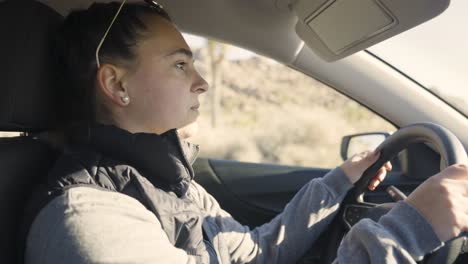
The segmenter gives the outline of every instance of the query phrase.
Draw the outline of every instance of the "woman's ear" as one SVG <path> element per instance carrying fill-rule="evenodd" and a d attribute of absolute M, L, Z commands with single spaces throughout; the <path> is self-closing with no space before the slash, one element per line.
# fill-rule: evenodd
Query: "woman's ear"
<path fill-rule="evenodd" d="M 98 91 L 102 92 L 103 96 L 111 101 L 117 105 L 124 107 L 130 103 L 130 99 L 127 90 L 122 83 L 125 72 L 124 70 L 113 65 L 109 64 L 104 64 L 97 70 L 97 81 Z"/>

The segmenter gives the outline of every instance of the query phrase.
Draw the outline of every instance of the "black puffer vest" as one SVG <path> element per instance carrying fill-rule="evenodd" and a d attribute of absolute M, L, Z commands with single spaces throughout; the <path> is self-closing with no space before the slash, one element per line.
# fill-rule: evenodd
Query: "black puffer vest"
<path fill-rule="evenodd" d="M 205 223 L 203 214 L 198 206 L 185 196 L 194 174 L 191 166 L 198 153 L 198 146 L 180 140 L 176 130 L 171 130 L 161 135 L 142 133 L 132 134 L 115 126 L 95 124 L 75 126 L 68 135 L 69 141 L 62 156 L 58 159 L 54 167 L 50 172 L 47 184 L 36 193 L 30 211 L 30 220 L 52 199 L 62 194 L 68 189 L 79 186 L 87 186 L 126 194 L 138 200 L 149 210 L 154 213 L 160 222 L 171 243 L 176 247 L 185 250 L 187 254 L 195 256 L 199 263 L 219 263 L 218 258 L 212 244 L 209 223 Z"/>

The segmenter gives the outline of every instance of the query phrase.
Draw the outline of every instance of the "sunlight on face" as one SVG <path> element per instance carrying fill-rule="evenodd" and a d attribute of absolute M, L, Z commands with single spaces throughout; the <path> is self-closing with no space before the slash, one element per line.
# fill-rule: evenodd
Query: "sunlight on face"
<path fill-rule="evenodd" d="M 158 17 L 148 18 L 148 25 L 150 37 L 142 41 L 136 49 L 138 60 L 137 70 L 129 73 L 125 83 L 126 83 L 132 103 L 126 109 L 129 118 L 140 127 L 141 131 L 152 133 L 163 133 L 168 130 L 176 128 L 181 128 L 196 121 L 199 114 L 199 95 L 203 93 L 208 89 L 208 85 L 195 69 L 192 53 L 181 34 L 172 23 Z"/>

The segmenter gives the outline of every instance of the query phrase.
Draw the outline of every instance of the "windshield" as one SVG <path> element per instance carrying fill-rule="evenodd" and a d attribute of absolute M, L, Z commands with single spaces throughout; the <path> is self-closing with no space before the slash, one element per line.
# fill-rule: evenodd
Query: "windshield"
<path fill-rule="evenodd" d="M 452 0 L 448 9 L 439 16 L 410 30 L 369 48 L 369 51 L 381 58 L 445 100 L 460 111 L 468 116 L 468 34 L 466 27 L 468 20 L 466 13 L 468 9 L 468 0 Z"/>

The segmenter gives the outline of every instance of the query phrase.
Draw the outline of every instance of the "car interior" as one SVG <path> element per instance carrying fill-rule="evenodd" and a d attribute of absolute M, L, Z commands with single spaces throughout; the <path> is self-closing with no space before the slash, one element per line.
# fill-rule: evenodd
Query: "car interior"
<path fill-rule="evenodd" d="M 357 184 L 356 190 L 348 195 L 347 207 L 341 209 L 334 221 L 298 263 L 329 263 L 333 260 L 340 241 L 348 227 L 364 217 L 377 218 L 390 209 L 394 199 L 386 190 L 391 185 L 407 195 L 426 179 L 448 165 L 465 160 L 468 146 L 468 124 L 466 116 L 386 63 L 364 49 L 419 25 L 441 14 L 451 3 L 447 0 L 415 1 L 365 0 L 347 1 L 332 0 L 262 0 L 248 1 L 230 0 L 226 1 L 206 0 L 194 1 L 158 0 L 168 11 L 181 31 L 229 43 L 263 55 L 327 84 L 343 94 L 355 100 L 401 129 L 392 135 L 386 135 L 387 139 L 380 147 L 388 152 L 366 172 L 369 176 L 388 159 L 398 166 L 374 192 L 364 192 L 365 180 Z M 36 186 L 43 181 L 60 152 L 60 140 L 54 132 L 56 121 L 61 118 L 59 96 L 64 89 L 55 73 L 51 49 L 55 31 L 70 10 L 88 7 L 94 1 L 86 0 L 1 0 L 0 5 L 0 31 L 3 36 L 0 50 L 1 58 L 0 67 L 2 96 L 0 96 L 0 131 L 20 132 L 17 136 L 0 138 L 0 201 L 1 219 L 0 253 L 2 263 L 21 263 L 22 247 L 27 231 L 21 229 L 26 203 Z M 253 228 L 265 223 L 279 213 L 299 189 L 312 179 L 324 176 L 331 169 L 233 161 L 201 157 L 194 164 L 197 181 L 238 221 Z M 467 263 L 468 259 L 466 238 L 462 237 L 426 258 L 422 263 Z M 356 16 L 364 17 L 367 26 L 351 23 Z M 357 218 L 351 221 L 348 216 L 353 212 Z M 336 35 L 336 29 L 350 34 Z"/>

